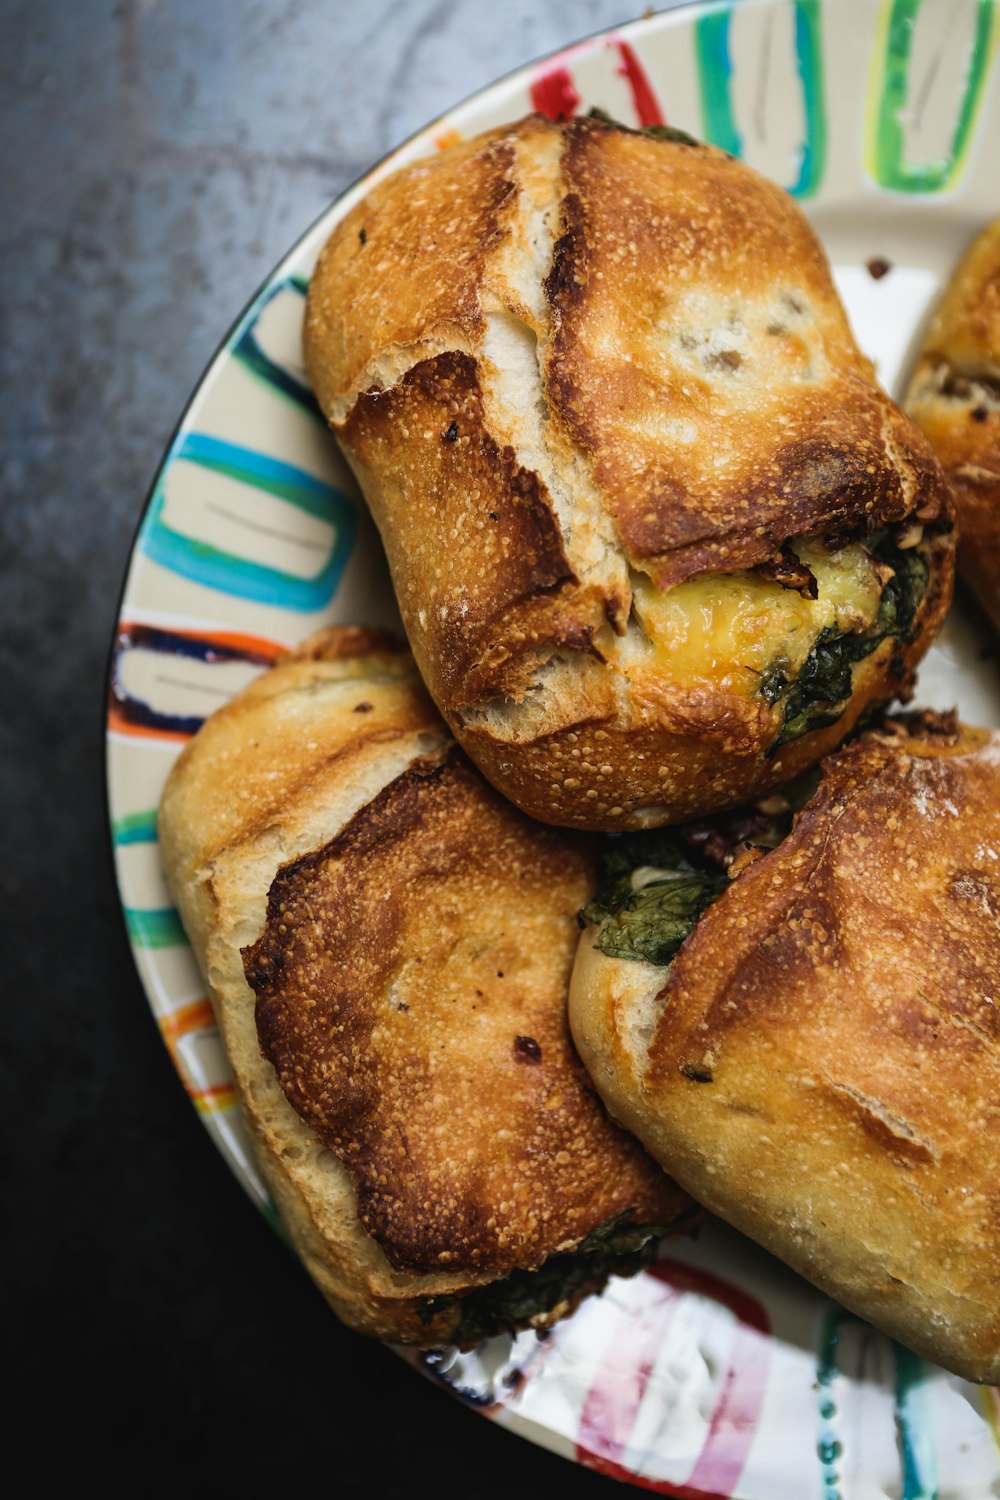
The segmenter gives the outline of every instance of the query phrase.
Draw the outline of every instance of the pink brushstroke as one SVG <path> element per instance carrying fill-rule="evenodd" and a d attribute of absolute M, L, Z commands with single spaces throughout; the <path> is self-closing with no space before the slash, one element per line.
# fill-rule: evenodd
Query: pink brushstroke
<path fill-rule="evenodd" d="M 770 1324 L 763 1304 L 743 1290 L 711 1274 L 665 1258 L 645 1272 L 645 1277 L 659 1282 L 637 1315 L 619 1325 L 584 1402 L 577 1440 L 577 1459 L 587 1467 L 639 1487 L 680 1500 L 729 1500 L 741 1473 L 760 1418 L 770 1357 Z M 684 1483 L 678 1484 L 637 1474 L 622 1463 L 655 1360 L 683 1294 L 701 1294 L 729 1308 L 736 1316 L 728 1369 L 722 1377 L 704 1445 Z"/>

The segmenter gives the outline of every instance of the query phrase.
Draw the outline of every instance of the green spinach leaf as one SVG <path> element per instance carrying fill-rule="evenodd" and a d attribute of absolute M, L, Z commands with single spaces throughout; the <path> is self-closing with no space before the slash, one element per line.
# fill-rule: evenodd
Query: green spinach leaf
<path fill-rule="evenodd" d="M 729 885 L 728 876 L 696 871 L 690 874 L 654 881 L 629 894 L 620 908 L 601 929 L 596 945 L 607 956 L 640 961 L 666 967 L 694 927 L 702 913 Z"/>
<path fill-rule="evenodd" d="M 656 1260 L 657 1240 L 665 1233 L 665 1226 L 631 1223 L 632 1210 L 626 1210 L 594 1229 L 574 1250 L 552 1255 L 535 1270 L 520 1269 L 461 1298 L 457 1342 L 479 1342 L 545 1313 L 587 1286 L 599 1288 L 609 1274 L 630 1275 Z M 426 1323 L 455 1300 L 449 1297 L 426 1298 L 418 1313 Z"/>
<path fill-rule="evenodd" d="M 588 111 L 589 117 L 632 134 L 642 134 L 661 140 L 698 147 L 704 143 L 680 128 L 664 124 L 653 124 L 636 128 L 628 126 L 617 120 L 605 110 L 595 106 Z"/>
<path fill-rule="evenodd" d="M 835 625 L 822 629 L 799 673 L 787 691 L 780 729 L 768 753 L 808 732 L 836 722 L 852 692 L 852 665 L 870 655 L 888 637 L 912 640 L 912 628 L 929 580 L 929 567 L 917 549 L 898 549 L 887 533 L 881 533 L 871 543 L 871 553 L 894 569 L 894 575 L 884 587 L 876 620 L 865 632 L 841 632 Z M 769 704 L 778 700 L 779 669 L 765 675 L 761 690 Z"/>
<path fill-rule="evenodd" d="M 598 864 L 598 888 L 596 894 L 581 913 L 581 922 L 599 923 L 605 917 L 617 912 L 632 894 L 631 874 L 637 867 L 650 866 L 663 870 L 693 873 L 694 869 L 679 843 L 665 829 L 653 829 L 612 836 L 603 845 Z"/>

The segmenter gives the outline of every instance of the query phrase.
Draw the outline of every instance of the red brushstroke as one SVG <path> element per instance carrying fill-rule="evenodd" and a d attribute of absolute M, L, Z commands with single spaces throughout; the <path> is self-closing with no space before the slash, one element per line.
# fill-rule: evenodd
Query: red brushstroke
<path fill-rule="evenodd" d="M 571 118 L 580 104 L 580 96 L 575 88 L 572 76 L 568 68 L 558 65 L 540 74 L 531 82 L 530 95 L 534 111 L 554 121 Z"/>
<path fill-rule="evenodd" d="M 641 126 L 666 124 L 659 102 L 648 77 L 633 48 L 628 42 L 620 39 L 608 44 L 617 47 L 621 60 L 617 71 L 627 79 L 633 96 L 633 103 L 637 119 Z"/>
<path fill-rule="evenodd" d="M 679 1500 L 728 1500 L 743 1468 L 756 1430 L 763 1402 L 769 1358 L 769 1320 L 762 1304 L 743 1290 L 703 1270 L 663 1258 L 644 1275 L 661 1282 L 637 1317 L 618 1327 L 584 1403 L 577 1443 L 577 1460 L 587 1467 L 643 1489 Z M 721 1380 L 705 1443 L 683 1485 L 637 1474 L 621 1463 L 655 1360 L 682 1293 L 701 1294 L 731 1309 L 736 1318 L 728 1369 Z"/>

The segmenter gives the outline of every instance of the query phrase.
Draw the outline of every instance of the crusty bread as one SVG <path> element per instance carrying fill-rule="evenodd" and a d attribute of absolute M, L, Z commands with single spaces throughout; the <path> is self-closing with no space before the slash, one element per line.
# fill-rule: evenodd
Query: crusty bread
<path fill-rule="evenodd" d="M 552 1321 L 607 1277 L 611 1239 L 632 1260 L 649 1233 L 691 1216 L 692 1204 L 626 1134 L 610 1123 L 571 1045 L 566 1018 L 566 990 L 578 929 L 575 914 L 590 890 L 591 854 L 579 840 L 530 823 L 501 799 L 462 758 L 421 686 L 410 655 L 378 633 L 333 627 L 278 663 L 209 719 L 176 762 L 163 795 L 158 829 L 167 879 L 207 983 L 260 1162 L 291 1240 L 338 1315 L 353 1328 L 397 1342 L 428 1345 L 475 1339 L 469 1330 Z M 471 1292 L 545 1265 L 546 1275 L 519 1285 L 519 1315 L 480 1309 L 470 1322 Z M 597 1229 L 601 1243 L 572 1279 L 553 1273 Z"/>
<path fill-rule="evenodd" d="M 704 913 L 668 969 L 603 954 L 593 925 L 582 935 L 571 984 L 570 1023 L 579 1049 L 609 1109 L 695 1197 L 862 1317 L 946 1368 L 974 1381 L 1000 1379 L 1000 736 L 933 720 L 911 732 L 899 724 L 858 740 L 825 762 L 820 785 L 779 847 L 749 863 Z"/>
<path fill-rule="evenodd" d="M 946 485 L 928 445 L 879 387 L 854 342 L 820 245 L 794 201 L 737 159 L 684 138 L 660 139 L 594 117 L 556 124 L 535 115 L 419 162 L 380 182 L 335 228 L 310 281 L 304 336 L 306 370 L 381 530 L 406 631 L 425 681 L 458 740 L 494 784 L 535 817 L 566 826 L 615 829 L 671 822 L 738 801 L 797 773 L 839 742 L 870 704 L 904 693 L 947 608 L 953 575 Z M 852 665 L 846 694 L 826 717 L 781 743 L 786 698 L 763 650 L 808 579 L 788 549 L 821 536 L 841 545 L 909 520 L 908 546 L 923 528 L 929 582 L 916 615 Z M 709 573 L 771 589 L 749 660 L 741 645 L 683 668 L 655 624 L 657 605 Z M 699 637 L 703 613 L 691 604 L 691 639 Z"/>
<path fill-rule="evenodd" d="M 931 442 L 954 488 L 960 528 L 958 569 L 1000 629 L 1000 217 L 979 234 L 963 257 L 934 313 L 912 375 L 906 399 L 906 409 Z"/>

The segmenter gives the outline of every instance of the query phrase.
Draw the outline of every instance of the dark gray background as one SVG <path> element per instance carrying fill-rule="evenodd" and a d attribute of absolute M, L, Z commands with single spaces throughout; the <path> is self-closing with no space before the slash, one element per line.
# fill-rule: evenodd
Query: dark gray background
<path fill-rule="evenodd" d="M 331 1492 L 401 1497 L 424 1484 L 483 1497 L 558 1492 L 607 1497 L 623 1490 L 487 1423 L 415 1375 L 389 1352 L 343 1330 L 237 1185 L 188 1104 L 149 1013 L 123 936 L 106 844 L 102 744 L 106 658 L 131 540 L 158 460 L 192 388 L 228 327 L 279 257 L 348 182 L 429 118 L 510 68 L 637 12 L 618 0 L 379 0 L 366 4 L 332 0 L 0 0 L 1 350 L 4 398 L 0 406 L 0 595 L 3 601 L 0 781 L 3 797 L 3 1046 L 6 1363 L 16 1391 L 4 1406 L 5 1471 L 21 1495 L 52 1495 L 92 1477 L 110 1494 L 292 1491 L 317 1481 Z"/>

